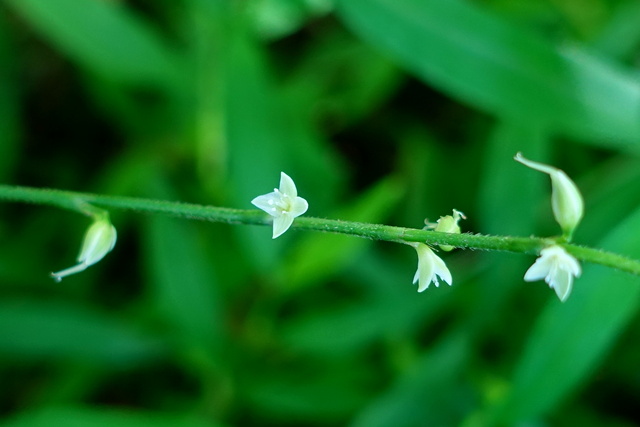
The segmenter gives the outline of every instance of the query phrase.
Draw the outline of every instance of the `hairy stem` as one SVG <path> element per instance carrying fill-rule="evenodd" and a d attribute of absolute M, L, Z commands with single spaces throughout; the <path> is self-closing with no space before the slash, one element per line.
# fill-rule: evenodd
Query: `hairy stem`
<path fill-rule="evenodd" d="M 89 203 L 102 208 L 114 208 L 145 213 L 162 214 L 198 220 L 236 224 L 271 225 L 271 217 L 261 211 L 215 207 L 187 203 L 127 197 L 110 196 L 58 190 L 0 185 L 0 200 L 55 206 L 82 212 L 84 204 Z M 425 242 L 429 244 L 449 245 L 461 248 L 522 253 L 536 255 L 546 246 L 556 243 L 554 239 L 529 237 L 518 237 L 444 233 L 427 230 L 309 217 L 298 217 L 291 228 L 344 234 L 372 239 L 402 243 L 413 242 Z M 566 250 L 580 260 L 614 268 L 640 276 L 640 261 L 592 248 L 570 244 L 560 243 Z"/>

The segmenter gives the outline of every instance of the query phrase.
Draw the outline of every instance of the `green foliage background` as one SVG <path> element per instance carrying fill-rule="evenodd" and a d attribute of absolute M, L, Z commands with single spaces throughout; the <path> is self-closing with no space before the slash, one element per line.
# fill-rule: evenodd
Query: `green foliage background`
<path fill-rule="evenodd" d="M 585 218 L 574 241 L 640 258 L 640 87 L 637 70 L 640 50 L 640 6 L 636 0 L 1 0 L 0 9 L 0 178 L 6 183 L 250 208 L 249 200 L 276 187 L 280 170 L 290 174 L 311 206 L 307 215 L 418 227 L 456 208 L 467 214 L 464 231 L 525 236 L 558 234 L 550 211 L 548 178 L 513 162 L 514 152 L 559 166 L 577 181 L 587 201 Z M 0 216 L 0 427 L 152 426 L 431 426 L 544 425 L 626 426 L 639 425 L 638 316 L 640 278 L 586 264 L 569 301 L 562 305 L 544 283 L 523 283 L 522 276 L 534 259 L 521 255 L 459 251 L 443 255 L 454 276 L 454 287 L 432 288 L 419 295 L 411 282 L 416 266 L 415 252 L 409 247 L 326 234 L 290 232 L 273 242 L 266 227 L 227 226 L 112 211 L 120 239 L 113 253 L 83 273 L 55 283 L 46 274 L 72 264 L 88 221 L 76 214 L 38 206 L 1 205 Z"/>

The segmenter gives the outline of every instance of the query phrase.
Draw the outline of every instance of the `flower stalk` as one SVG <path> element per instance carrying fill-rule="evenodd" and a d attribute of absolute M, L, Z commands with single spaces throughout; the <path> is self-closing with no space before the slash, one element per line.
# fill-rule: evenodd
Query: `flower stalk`
<path fill-rule="evenodd" d="M 272 226 L 272 217 L 259 210 L 253 210 L 225 208 L 177 202 L 139 198 L 100 195 L 59 190 L 42 189 L 19 186 L 0 185 L 0 200 L 53 206 L 82 212 L 80 207 L 84 202 L 102 208 L 126 210 L 144 213 L 167 215 L 205 221 L 239 224 Z M 489 235 L 445 233 L 428 230 L 302 216 L 296 219 L 291 227 L 300 230 L 320 231 L 343 234 L 371 239 L 402 243 L 419 242 L 431 245 L 448 245 L 460 248 L 520 253 L 537 255 L 546 247 L 557 243 L 555 239 L 527 237 L 493 236 Z M 599 264 L 640 276 L 640 260 L 636 260 L 617 254 L 583 246 L 563 243 L 560 245 L 569 253 L 581 261 Z"/>

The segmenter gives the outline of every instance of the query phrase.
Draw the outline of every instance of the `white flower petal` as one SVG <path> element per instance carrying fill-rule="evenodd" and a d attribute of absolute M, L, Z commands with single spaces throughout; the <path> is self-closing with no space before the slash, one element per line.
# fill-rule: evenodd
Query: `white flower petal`
<path fill-rule="evenodd" d="M 281 171 L 281 176 L 279 190 L 282 193 L 294 199 L 297 197 L 297 190 L 294 181 L 288 175 Z"/>
<path fill-rule="evenodd" d="M 418 292 L 422 292 L 427 289 L 433 280 L 434 276 L 433 272 L 434 268 L 433 264 L 428 260 L 419 260 L 418 273 L 419 275 Z"/>
<path fill-rule="evenodd" d="M 289 212 L 293 217 L 297 217 L 305 213 L 308 209 L 308 202 L 304 199 L 300 197 L 297 197 L 292 201 L 291 206 Z"/>
<path fill-rule="evenodd" d="M 437 286 L 439 286 L 438 277 L 451 285 L 452 283 L 452 279 L 451 274 L 443 260 L 435 254 L 429 246 L 423 243 L 414 243 L 410 245 L 416 249 L 418 256 L 418 267 L 415 275 L 414 276 L 413 283 L 418 282 L 418 292 L 422 292 L 429 287 L 432 281 Z"/>
<path fill-rule="evenodd" d="M 581 274 L 581 268 L 579 262 L 562 247 L 558 245 L 552 245 L 540 251 L 540 256 L 526 272 L 524 278 L 525 281 L 533 281 L 543 279 L 554 290 L 561 301 L 563 302 L 567 300 L 572 290 L 574 278 Z"/>
<path fill-rule="evenodd" d="M 571 256 L 569 256 L 565 261 L 565 269 L 567 269 L 573 276 L 577 278 L 580 277 L 582 272 L 580 264 L 579 264 L 578 260 Z"/>
<path fill-rule="evenodd" d="M 530 282 L 540 280 L 545 278 L 548 274 L 551 267 L 549 259 L 545 257 L 539 257 L 534 263 L 527 271 L 524 276 L 524 280 Z"/>
<path fill-rule="evenodd" d="M 452 276 L 446 265 L 443 260 L 434 253 L 432 255 L 435 267 L 435 274 L 441 278 L 445 282 L 451 286 L 452 284 Z M 436 284 L 437 286 L 437 281 Z"/>
<path fill-rule="evenodd" d="M 566 301 L 571 293 L 573 281 L 573 277 L 570 272 L 560 269 L 555 273 L 549 287 L 553 288 L 559 298 L 562 302 Z"/>
<path fill-rule="evenodd" d="M 285 213 L 274 217 L 273 222 L 273 233 L 272 238 L 274 239 L 278 237 L 288 230 L 291 225 L 292 225 L 294 218 L 293 216 Z"/>
<path fill-rule="evenodd" d="M 251 202 L 253 205 L 273 216 L 275 216 L 277 211 L 277 200 L 278 202 L 280 197 L 279 193 L 273 192 L 267 194 L 258 196 L 254 198 Z"/>

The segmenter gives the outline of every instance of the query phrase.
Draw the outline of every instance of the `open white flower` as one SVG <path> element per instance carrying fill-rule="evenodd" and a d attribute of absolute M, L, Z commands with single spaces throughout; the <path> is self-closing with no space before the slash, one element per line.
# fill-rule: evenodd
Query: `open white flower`
<path fill-rule="evenodd" d="M 563 302 L 567 300 L 571 292 L 573 284 L 573 280 L 581 275 L 581 266 L 575 257 L 567 253 L 565 249 L 558 245 L 552 245 L 540 251 L 540 256 L 530 268 L 525 272 L 524 280 L 529 282 L 544 279 L 547 284 L 554 290 L 561 301 Z"/>
<path fill-rule="evenodd" d="M 525 159 L 519 151 L 513 159 L 533 169 L 550 175 L 552 183 L 552 207 L 556 220 L 560 225 L 566 238 L 570 238 L 575 228 L 582 218 L 584 211 L 584 204 L 582 196 L 575 183 L 568 177 L 564 171 L 548 165 Z"/>
<path fill-rule="evenodd" d="M 94 217 L 94 221 L 85 234 L 82 246 L 77 260 L 78 264 L 69 268 L 56 272 L 50 274 L 59 283 L 63 277 L 83 271 L 88 267 L 100 261 L 106 254 L 112 250 L 116 242 L 117 234 L 114 226 L 110 223 L 108 213 L 104 212 Z"/>
<path fill-rule="evenodd" d="M 255 206 L 273 216 L 273 234 L 272 238 L 274 239 L 286 232 L 293 222 L 295 218 L 305 213 L 308 208 L 308 204 L 306 200 L 297 196 L 297 190 L 294 182 L 287 174 L 281 172 L 280 186 L 272 192 L 255 198 L 250 202 Z"/>
<path fill-rule="evenodd" d="M 452 286 L 452 278 L 451 274 L 443 260 L 435 254 L 429 246 L 423 243 L 412 243 L 408 245 L 412 245 L 416 250 L 418 255 L 418 267 L 413 280 L 414 285 L 418 281 L 418 292 L 423 292 L 433 282 L 437 288 L 439 285 L 439 278 Z"/>

